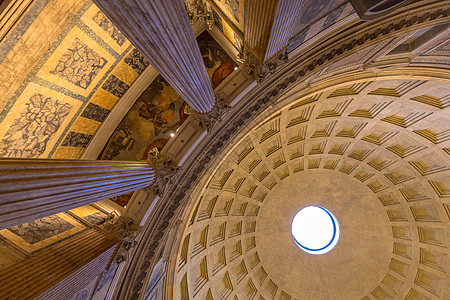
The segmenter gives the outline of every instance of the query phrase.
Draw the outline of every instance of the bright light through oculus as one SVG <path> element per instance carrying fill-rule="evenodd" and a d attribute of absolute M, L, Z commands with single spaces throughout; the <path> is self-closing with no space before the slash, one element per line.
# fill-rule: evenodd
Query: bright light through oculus
<path fill-rule="evenodd" d="M 326 209 L 318 206 L 309 206 L 300 210 L 295 216 L 292 222 L 291 230 L 295 241 L 300 248 L 306 252 L 312 254 L 323 254 L 328 252 L 336 246 L 339 238 L 339 226 L 335 217 Z"/>

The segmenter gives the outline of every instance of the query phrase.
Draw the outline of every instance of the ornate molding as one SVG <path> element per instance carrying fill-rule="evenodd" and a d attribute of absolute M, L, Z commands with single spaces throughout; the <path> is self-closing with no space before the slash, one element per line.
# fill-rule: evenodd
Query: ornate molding
<path fill-rule="evenodd" d="M 212 8 L 205 0 L 193 0 L 189 1 L 185 1 L 186 8 L 188 13 L 189 18 L 192 28 L 198 21 L 204 21 L 206 25 L 208 30 L 212 30 L 214 23 Z"/>
<path fill-rule="evenodd" d="M 246 71 L 256 79 L 258 83 L 261 83 L 267 76 L 275 73 L 278 67 L 282 65 L 287 63 L 289 58 L 287 50 L 287 47 L 278 54 L 273 57 L 262 64 L 259 61 L 251 52 L 247 50 L 243 47 L 240 51 L 238 55 L 238 61 L 246 63 Z"/>

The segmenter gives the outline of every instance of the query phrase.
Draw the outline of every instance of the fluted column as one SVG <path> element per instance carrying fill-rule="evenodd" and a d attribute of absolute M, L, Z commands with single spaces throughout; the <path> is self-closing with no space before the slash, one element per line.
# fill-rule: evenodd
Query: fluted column
<path fill-rule="evenodd" d="M 210 81 L 187 14 L 183 0 L 94 0 L 94 2 L 123 33 L 140 52 L 149 60 L 151 64 L 195 111 L 202 113 L 207 113 L 214 107 L 215 98 Z"/>
<path fill-rule="evenodd" d="M 276 12 L 272 26 L 271 32 L 264 60 L 268 60 L 287 47 L 289 40 L 293 33 L 292 31 L 297 20 L 299 18 L 300 10 L 304 1 L 305 0 L 279 0 Z"/>
<path fill-rule="evenodd" d="M 263 63 L 282 51 L 286 47 L 291 36 L 296 21 L 299 17 L 299 13 L 304 0 L 267 0 L 263 1 L 257 0 L 246 0 L 245 6 L 244 42 L 246 46 L 259 61 L 259 63 Z"/>
<path fill-rule="evenodd" d="M 108 161 L 58 160 L 35 159 L 31 160 L 25 159 L 0 159 L 0 229 L 6 228 L 72 209 L 78 207 L 147 187 L 155 181 L 155 171 L 148 163 L 136 162 Z"/>

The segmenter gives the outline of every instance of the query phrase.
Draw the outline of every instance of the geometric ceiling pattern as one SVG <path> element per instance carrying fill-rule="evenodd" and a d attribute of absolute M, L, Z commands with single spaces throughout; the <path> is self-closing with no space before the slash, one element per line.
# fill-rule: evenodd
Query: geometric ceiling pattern
<path fill-rule="evenodd" d="M 332 89 L 297 100 L 255 128 L 237 144 L 215 171 L 202 194 L 186 228 L 178 259 L 176 295 L 180 299 L 330 299 L 325 295 L 313 295 L 307 286 L 321 285 L 320 289 L 334 291 L 332 299 L 445 299 L 450 298 L 449 259 L 448 255 L 450 224 L 450 97 L 446 83 L 437 81 L 407 80 L 396 79 L 356 83 L 351 85 Z M 335 199 L 325 204 L 331 211 L 335 210 L 341 226 L 342 241 L 328 254 L 322 255 L 323 259 L 341 251 L 360 252 L 363 258 L 358 265 L 340 263 L 342 277 L 347 280 L 366 264 L 373 276 L 357 275 L 359 286 L 351 293 L 352 282 L 343 283 L 336 279 L 329 279 L 324 271 L 322 278 L 313 276 L 316 266 L 310 265 L 301 272 L 293 269 L 283 275 L 283 266 L 292 261 L 292 251 L 283 252 L 288 243 L 281 238 L 269 236 L 270 229 L 285 224 L 289 229 L 280 229 L 280 236 L 290 231 L 290 219 L 284 222 L 279 212 L 288 210 L 287 203 L 301 206 L 304 200 L 296 200 L 296 194 L 305 196 L 317 194 L 316 190 Z M 345 239 L 354 246 L 358 235 L 345 231 L 364 221 L 368 224 L 373 221 L 371 232 L 361 239 L 366 245 L 351 250 Z M 340 203 L 354 194 L 359 198 L 344 208 Z M 370 245 L 374 250 L 372 257 L 363 255 Z M 308 265 L 310 256 L 300 262 L 300 267 Z M 292 214 L 299 210 L 293 206 Z M 354 212 L 346 215 L 345 210 Z"/>

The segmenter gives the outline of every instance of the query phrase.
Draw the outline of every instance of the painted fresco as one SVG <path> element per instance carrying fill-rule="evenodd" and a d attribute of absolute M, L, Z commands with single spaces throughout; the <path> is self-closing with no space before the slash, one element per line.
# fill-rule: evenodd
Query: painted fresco
<path fill-rule="evenodd" d="M 218 0 L 217 2 L 221 8 L 222 7 L 223 7 L 225 12 L 229 15 L 231 15 L 234 20 L 238 23 L 239 23 L 240 16 L 239 15 L 239 0 Z"/>
<path fill-rule="evenodd" d="M 302 8 L 302 9 L 293 31 L 295 33 L 291 39 L 288 46 L 288 52 L 292 51 L 301 44 L 310 38 L 316 35 L 321 31 L 326 29 L 334 24 L 338 21 L 354 12 L 352 5 L 342 0 L 324 1 L 326 0 L 308 0 Z"/>
<path fill-rule="evenodd" d="M 71 214 L 80 218 L 85 221 L 91 225 L 99 225 L 104 223 L 110 219 L 108 214 L 102 211 L 91 205 L 88 205 L 73 209 L 69 211 L 70 213 Z"/>
<path fill-rule="evenodd" d="M 211 80 L 212 86 L 214 90 L 226 77 L 232 73 L 237 65 L 212 37 L 209 33 L 205 31 L 197 39 L 199 47 L 201 53 L 209 76 Z"/>
<path fill-rule="evenodd" d="M 158 76 L 147 88 L 141 95 L 119 125 L 111 137 L 101 155 L 99 159 L 114 160 L 147 160 L 150 152 L 155 148 L 161 151 L 170 138 L 170 133 L 175 132 L 188 117 L 187 108 L 187 104 L 165 80 L 162 76 Z M 234 69 L 237 65 L 210 35 L 205 30 L 197 39 L 202 56 L 213 88 L 216 88 Z M 125 199 L 116 199 L 117 203 L 122 206 L 126 205 Z"/>
<path fill-rule="evenodd" d="M 221 17 L 221 18 L 225 19 L 227 23 L 233 27 L 235 31 L 239 31 L 242 36 L 244 25 L 244 9 L 245 5 L 244 0 L 208 0 L 209 3 L 213 8 Z"/>
<path fill-rule="evenodd" d="M 36 220 L 32 222 L 20 225 L 14 226 L 8 229 L 11 232 L 20 237 L 30 244 L 34 244 L 57 234 L 59 234 L 68 230 L 74 228 L 74 226 L 68 222 L 56 215 Z M 35 234 L 39 231 L 39 235 Z"/>
<path fill-rule="evenodd" d="M 33 253 L 43 249 L 61 241 L 73 235 L 86 229 L 88 227 L 66 213 L 60 213 L 47 217 L 42 218 L 31 222 L 11 227 L 0 231 L 0 235 L 25 251 L 29 253 Z"/>
<path fill-rule="evenodd" d="M 61 101 L 56 98 L 36 92 L 31 94 L 24 104 L 18 111 L 18 117 L 11 120 L 12 122 L 3 137 L 0 143 L 0 157 L 27 158 L 32 158 L 41 157 L 45 152 L 54 135 L 60 130 L 63 124 L 67 126 L 67 118 L 74 107 L 74 104 Z M 4 124 L 8 124 L 10 120 L 8 118 Z"/>
<path fill-rule="evenodd" d="M 17 26 L 13 28 L 0 45 L 0 71 L 5 75 L 0 86 L 0 157 L 78 159 L 115 104 L 135 80 L 149 64 L 121 33 L 91 1 L 69 1 L 55 0 L 48 6 L 49 0 L 35 0 Z M 61 20 L 56 23 L 46 22 L 41 18 Z"/>
<path fill-rule="evenodd" d="M 92 226 L 102 224 L 109 220 L 109 215 L 102 211 L 91 205 L 85 206 L 73 209 L 65 213 L 61 213 L 12 227 L 0 231 L 0 237 L 17 246 L 27 253 L 35 253 L 54 245 Z M 10 249 L 4 251 L 18 251 Z M 0 250 L 0 256 L 4 254 Z"/>
<path fill-rule="evenodd" d="M 147 88 L 141 95 L 114 132 L 101 155 L 101 159 L 112 160 L 112 159 L 123 160 L 140 160 L 148 158 L 148 154 L 150 150 L 156 147 L 159 151 L 164 147 L 168 140 L 171 132 L 176 130 L 188 116 L 185 112 L 186 105 L 173 88 L 159 75 Z"/>
<path fill-rule="evenodd" d="M 86 89 L 97 75 L 103 68 L 107 62 L 107 60 L 99 55 L 99 54 L 89 47 L 77 37 L 76 37 L 73 42 L 71 47 L 67 49 L 65 53 L 58 59 L 58 62 L 54 68 L 50 73 L 58 76 L 73 84 Z"/>
<path fill-rule="evenodd" d="M 214 24 L 231 43 L 237 50 L 241 50 L 243 45 L 243 40 L 220 15 L 213 9 L 212 8 Z"/>

